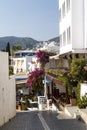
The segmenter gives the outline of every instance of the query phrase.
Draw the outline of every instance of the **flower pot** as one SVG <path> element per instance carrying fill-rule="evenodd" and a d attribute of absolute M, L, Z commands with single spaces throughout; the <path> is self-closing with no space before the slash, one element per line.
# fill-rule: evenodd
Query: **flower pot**
<path fill-rule="evenodd" d="M 21 105 L 18 105 L 17 109 L 21 111 L 22 110 Z"/>
<path fill-rule="evenodd" d="M 70 103 L 72 106 L 76 105 L 76 98 L 71 98 L 70 101 Z"/>

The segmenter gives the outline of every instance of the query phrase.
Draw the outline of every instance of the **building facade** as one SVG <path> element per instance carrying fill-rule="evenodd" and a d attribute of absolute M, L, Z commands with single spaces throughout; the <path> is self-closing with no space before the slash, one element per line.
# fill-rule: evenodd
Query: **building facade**
<path fill-rule="evenodd" d="M 13 60 L 13 68 L 14 74 L 23 73 L 27 73 L 29 70 L 29 64 L 32 60 L 33 57 L 35 57 L 35 52 L 31 51 L 24 50 L 26 51 L 20 51 L 16 52 L 14 57 Z"/>
<path fill-rule="evenodd" d="M 60 43 L 60 54 L 68 53 L 72 52 L 73 53 L 87 53 L 87 1 L 85 0 L 59 0 L 59 27 Z"/>
<path fill-rule="evenodd" d="M 65 76 L 68 74 L 72 60 L 72 59 L 81 57 L 87 59 L 87 0 L 59 0 L 59 28 L 60 44 L 59 55 L 51 57 L 48 68 L 47 69 L 46 73 L 46 77 L 49 81 L 50 79 L 50 83 L 45 83 L 46 89 L 48 94 L 46 95 L 51 95 L 50 98 L 52 98 L 53 101 L 56 106 L 59 107 L 59 103 L 58 100 L 62 102 L 64 106 L 65 103 L 70 103 L 69 98 L 68 90 L 67 87 L 64 88 L 63 80 L 62 82 L 60 82 L 60 78 Z M 50 87 L 51 89 L 51 94 L 50 91 Z M 48 97 L 49 99 L 49 96 Z"/>

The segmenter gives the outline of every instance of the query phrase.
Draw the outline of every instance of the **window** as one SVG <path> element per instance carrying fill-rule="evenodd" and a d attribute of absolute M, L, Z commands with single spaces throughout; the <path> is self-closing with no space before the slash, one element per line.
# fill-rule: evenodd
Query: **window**
<path fill-rule="evenodd" d="M 23 66 L 24 62 L 24 60 L 21 61 L 21 66 Z"/>
<path fill-rule="evenodd" d="M 20 60 L 17 60 L 17 66 L 19 66 Z"/>
<path fill-rule="evenodd" d="M 65 1 L 62 6 L 62 15 L 64 19 L 65 13 Z"/>
<path fill-rule="evenodd" d="M 60 35 L 60 46 L 62 46 L 62 35 Z"/>
<path fill-rule="evenodd" d="M 66 43 L 66 32 L 64 30 L 63 35 L 63 45 L 67 44 Z"/>
<path fill-rule="evenodd" d="M 67 9 L 67 13 L 70 9 L 70 0 L 66 0 Z"/>
<path fill-rule="evenodd" d="M 12 60 L 12 65 L 16 65 L 16 64 L 15 60 Z"/>
<path fill-rule="evenodd" d="M 67 43 L 69 44 L 71 40 L 71 31 L 70 26 L 67 30 Z"/>

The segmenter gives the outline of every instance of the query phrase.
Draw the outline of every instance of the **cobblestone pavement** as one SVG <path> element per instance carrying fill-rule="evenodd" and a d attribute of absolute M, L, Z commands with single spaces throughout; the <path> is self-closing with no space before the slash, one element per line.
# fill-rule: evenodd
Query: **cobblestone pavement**
<path fill-rule="evenodd" d="M 55 112 L 49 111 L 44 111 L 40 112 L 36 111 L 32 111 L 34 112 L 23 112 L 17 113 L 16 117 L 15 117 L 10 121 L 4 125 L 4 126 L 0 128 L 0 130 L 87 130 L 85 123 L 84 123 L 81 121 L 80 121 L 73 119 L 69 118 L 67 115 L 60 113 L 59 114 Z"/>

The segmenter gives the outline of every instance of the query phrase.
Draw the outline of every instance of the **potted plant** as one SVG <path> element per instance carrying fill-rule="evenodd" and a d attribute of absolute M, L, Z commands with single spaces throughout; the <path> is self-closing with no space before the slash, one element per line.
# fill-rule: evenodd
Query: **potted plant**
<path fill-rule="evenodd" d="M 76 105 L 76 99 L 75 90 L 73 88 L 72 93 L 70 100 L 70 104 L 73 106 Z"/>

